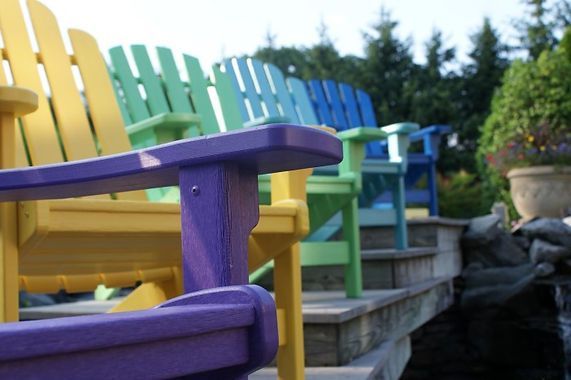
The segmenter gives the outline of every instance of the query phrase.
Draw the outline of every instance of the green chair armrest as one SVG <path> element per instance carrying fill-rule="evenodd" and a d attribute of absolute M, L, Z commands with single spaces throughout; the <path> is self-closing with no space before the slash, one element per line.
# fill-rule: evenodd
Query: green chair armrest
<path fill-rule="evenodd" d="M 188 129 L 192 127 L 196 127 L 200 129 L 201 125 L 201 118 L 198 114 L 182 113 L 163 113 L 142 121 L 130 125 L 126 127 L 127 132 L 129 136 L 144 132 L 159 127 L 162 129 L 182 129 L 180 130 Z"/>
<path fill-rule="evenodd" d="M 244 123 L 244 127 L 253 127 L 263 125 L 271 124 L 275 124 L 290 123 L 290 118 L 283 116 L 274 116 L 272 117 L 260 117 Z"/>
<path fill-rule="evenodd" d="M 359 127 L 343 131 L 337 133 L 337 137 L 344 141 L 351 141 L 362 142 L 367 143 L 368 142 L 386 139 L 389 134 L 385 131 L 377 128 L 363 127 Z"/>

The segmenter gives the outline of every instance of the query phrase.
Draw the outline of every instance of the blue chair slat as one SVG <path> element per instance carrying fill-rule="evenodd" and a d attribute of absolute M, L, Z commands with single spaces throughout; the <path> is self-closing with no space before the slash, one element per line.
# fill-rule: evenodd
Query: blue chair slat
<path fill-rule="evenodd" d="M 344 107 L 341 101 L 341 98 L 338 90 L 337 83 L 331 80 L 321 81 L 324 87 L 326 95 L 330 105 L 334 121 L 340 130 L 345 130 L 349 128 L 349 124 L 345 115 Z"/>
<path fill-rule="evenodd" d="M 271 64 L 265 64 L 265 67 L 267 75 L 271 81 L 272 86 L 275 92 L 277 98 L 282 108 L 283 115 L 287 116 L 292 123 L 300 123 L 300 119 L 295 107 L 288 89 L 286 85 L 285 79 L 280 69 L 275 66 Z"/>
<path fill-rule="evenodd" d="M 291 77 L 286 80 L 286 81 L 299 112 L 298 113 L 300 116 L 300 123 L 307 125 L 318 125 L 319 121 L 317 116 L 313 108 L 313 104 L 311 99 L 309 96 L 308 90 L 304 81 L 300 79 Z"/>
<path fill-rule="evenodd" d="M 254 118 L 260 118 L 265 116 L 260 100 L 258 93 L 256 90 L 255 85 L 250 74 L 248 64 L 245 58 L 236 58 L 235 61 L 237 65 L 241 80 L 244 86 L 244 91 L 249 102 Z"/>
<path fill-rule="evenodd" d="M 367 93 L 361 90 L 356 90 L 357 101 L 364 126 L 377 127 L 377 125 L 374 108 L 370 97 Z M 369 143 L 366 147 L 367 153 L 367 157 L 377 157 L 386 156 L 386 148 L 383 149 L 383 146 L 386 146 L 386 141 L 380 141 L 382 142 Z"/>
<path fill-rule="evenodd" d="M 309 84 L 314 100 L 315 107 L 320 121 L 323 124 L 337 129 L 330 111 L 328 103 L 320 81 L 318 80 L 310 80 Z"/>
<path fill-rule="evenodd" d="M 339 88 L 342 99 L 345 106 L 346 114 L 349 125 L 352 128 L 366 126 L 371 126 L 364 124 L 360 115 L 360 111 L 358 107 L 353 88 L 349 85 L 344 83 L 340 83 Z"/>
<path fill-rule="evenodd" d="M 249 63 L 252 69 L 258 84 L 260 91 L 260 95 L 264 104 L 266 108 L 267 116 L 272 117 L 277 117 L 281 116 L 278 108 L 276 102 L 274 93 L 266 76 L 264 68 L 263 63 L 258 60 L 254 59 L 249 59 Z"/>
<path fill-rule="evenodd" d="M 359 108 L 360 108 L 364 126 L 378 126 L 373 105 L 370 96 L 365 92 L 361 90 L 357 89 L 356 92 L 357 100 L 359 104 Z"/>

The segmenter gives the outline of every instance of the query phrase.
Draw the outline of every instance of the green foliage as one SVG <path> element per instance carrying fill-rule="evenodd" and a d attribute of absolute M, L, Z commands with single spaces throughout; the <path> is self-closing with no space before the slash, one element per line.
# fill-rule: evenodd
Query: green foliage
<path fill-rule="evenodd" d="M 470 218 L 489 213 L 491 203 L 482 200 L 481 196 L 482 190 L 481 185 L 476 175 L 468 173 L 464 171 L 459 171 L 446 178 L 439 176 L 438 185 L 438 193 L 440 208 L 440 215 L 453 218 Z"/>
<path fill-rule="evenodd" d="M 536 62 L 515 61 L 505 75 L 502 86 L 493 98 L 492 105 L 492 113 L 486 121 L 480 143 L 480 154 L 484 156 L 493 167 L 504 173 L 512 167 L 544 164 L 571 163 L 571 120 L 571 61 L 568 60 L 564 50 L 560 49 L 554 52 L 544 52 Z"/>
<path fill-rule="evenodd" d="M 481 128 L 490 111 L 490 102 L 495 89 L 500 85 L 502 76 L 508 65 L 507 54 L 507 48 L 500 40 L 499 35 L 488 18 L 485 18 L 480 29 L 471 36 L 472 47 L 468 54 L 469 60 L 462 68 L 460 77 L 451 84 L 451 92 L 455 95 L 450 103 L 455 107 L 455 113 L 452 124 L 457 135 L 457 144 L 453 147 L 442 150 L 438 166 L 445 171 L 451 171 L 466 170 L 472 173 L 476 172 L 476 162 L 475 157 Z"/>
<path fill-rule="evenodd" d="M 509 203 L 508 184 L 504 176 L 508 170 L 514 167 L 534 165 L 571 164 L 571 62 L 567 57 L 565 49 L 561 48 L 554 52 L 544 51 L 537 61 L 526 62 L 519 60 L 515 61 L 505 73 L 502 86 L 493 97 L 491 114 L 486 120 L 482 133 L 478 154 L 481 172 L 486 181 L 483 191 L 488 198 L 505 201 Z"/>

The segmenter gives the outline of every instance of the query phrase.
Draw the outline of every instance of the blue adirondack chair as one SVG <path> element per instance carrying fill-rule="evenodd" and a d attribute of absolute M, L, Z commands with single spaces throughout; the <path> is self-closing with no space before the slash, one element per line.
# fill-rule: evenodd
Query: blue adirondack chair
<path fill-rule="evenodd" d="M 358 127 L 378 127 L 372 102 L 370 96 L 365 92 L 359 89 L 355 90 L 350 85 L 329 80 L 310 80 L 308 83 L 315 111 L 318 116 L 319 122 L 335 128 L 340 131 Z M 438 159 L 439 147 L 442 136 L 451 132 L 451 128 L 447 125 L 431 125 L 409 135 L 411 143 L 419 142 L 423 143 L 423 150 L 419 152 L 408 152 L 408 168 L 405 178 L 406 196 L 406 204 L 416 204 L 427 205 L 431 216 L 438 216 L 438 203 L 436 181 L 436 163 Z M 367 145 L 367 158 L 387 160 L 388 156 L 388 146 L 385 140 L 379 143 L 371 143 Z M 386 191 L 374 199 L 375 206 L 381 208 L 392 201 L 392 194 Z M 419 188 L 419 181 L 426 177 L 426 188 Z M 370 203 L 371 199 L 360 199 L 365 203 Z"/>
<path fill-rule="evenodd" d="M 236 94 L 241 98 L 240 109 L 244 121 L 254 125 L 259 123 L 288 121 L 310 125 L 322 124 L 313 109 L 311 99 L 304 82 L 300 79 L 291 77 L 286 79 L 281 71 L 273 64 L 265 64 L 255 59 L 234 58 L 223 62 L 224 69 L 233 79 L 232 83 Z M 357 182 L 363 196 L 374 199 L 388 189 L 393 195 L 391 207 L 385 209 L 359 209 L 359 220 L 365 218 L 378 225 L 395 225 L 395 246 L 399 249 L 407 248 L 408 243 L 404 210 L 404 175 L 407 169 L 407 161 L 408 135 L 418 130 L 418 125 L 411 123 L 401 123 L 381 128 L 388 136 L 385 140 L 389 147 L 388 157 L 383 160 L 362 159 L 356 151 L 352 151 L 348 144 L 345 154 L 353 157 L 358 164 L 351 175 L 358 176 Z M 307 241 L 316 242 L 329 240 L 342 226 L 342 217 L 339 213 L 318 228 L 313 227 Z M 337 166 L 313 171 L 321 175 L 335 175 L 339 174 Z M 376 140 L 377 146 L 379 138 L 364 139 L 360 142 Z"/>
<path fill-rule="evenodd" d="M 169 301 L 152 310 L 31 322 L 0 324 L 0 378 L 167 378 L 185 376 L 192 378 L 224 378 L 241 379 L 272 360 L 277 350 L 278 341 L 275 305 L 270 295 L 262 288 L 247 285 L 247 239 L 258 220 L 257 180 L 259 174 L 339 163 L 342 158 L 340 141 L 327 133 L 302 126 L 272 125 L 205 137 L 200 137 L 131 152 L 57 164 L 0 170 L 0 232 L 3 243 L 0 253 L 4 259 L 13 253 L 18 231 L 15 227 L 16 207 L 14 201 L 67 198 L 138 190 L 160 186 L 180 185 L 181 205 L 183 285 L 186 295 Z M 39 100 L 33 92 L 18 87 L 0 86 L 0 139 L 1 147 L 0 168 L 11 168 L 15 162 L 14 148 L 17 117 L 35 111 Z"/>

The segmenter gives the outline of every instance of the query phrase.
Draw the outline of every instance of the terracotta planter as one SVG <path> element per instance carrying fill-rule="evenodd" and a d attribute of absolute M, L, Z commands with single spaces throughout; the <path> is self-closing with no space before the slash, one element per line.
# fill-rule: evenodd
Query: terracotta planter
<path fill-rule="evenodd" d="M 571 207 L 571 166 L 558 167 L 550 166 L 533 166 L 526 168 L 512 169 L 507 173 L 507 177 L 510 181 L 511 196 L 516 209 L 521 216 L 525 219 L 530 219 L 534 217 L 562 217 L 566 209 Z"/>

